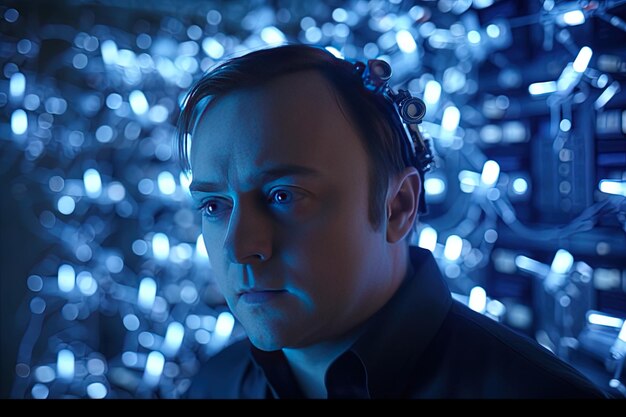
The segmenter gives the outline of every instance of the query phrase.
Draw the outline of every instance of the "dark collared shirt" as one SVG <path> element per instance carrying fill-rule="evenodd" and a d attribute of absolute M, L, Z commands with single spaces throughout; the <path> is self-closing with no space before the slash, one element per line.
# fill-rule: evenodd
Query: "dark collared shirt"
<path fill-rule="evenodd" d="M 576 370 L 533 341 L 478 313 L 453 300 L 430 251 L 412 247 L 409 274 L 391 300 L 368 320 L 355 343 L 332 363 L 326 374 L 326 385 L 329 398 L 601 398 L 605 395 Z M 188 393 L 188 398 L 304 398 L 282 351 L 266 352 L 255 349 L 247 340 L 233 344 L 207 362 L 196 377 Z"/>

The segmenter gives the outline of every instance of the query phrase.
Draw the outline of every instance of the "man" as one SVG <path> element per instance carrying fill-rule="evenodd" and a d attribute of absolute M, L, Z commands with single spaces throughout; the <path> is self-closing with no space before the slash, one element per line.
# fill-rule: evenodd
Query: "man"
<path fill-rule="evenodd" d="M 249 339 L 226 348 L 207 363 L 189 390 L 189 398 L 352 398 L 603 397 L 602 393 L 580 374 L 535 343 L 453 301 L 430 252 L 407 244 L 422 202 L 423 165 L 406 162 L 406 141 L 396 107 L 379 91 L 365 86 L 362 69 L 314 47 L 294 45 L 259 51 L 227 62 L 203 77 L 191 90 L 182 112 L 179 135 L 179 150 L 192 175 L 191 194 L 202 214 L 202 232 L 216 279 L 232 312 L 244 327 Z"/>

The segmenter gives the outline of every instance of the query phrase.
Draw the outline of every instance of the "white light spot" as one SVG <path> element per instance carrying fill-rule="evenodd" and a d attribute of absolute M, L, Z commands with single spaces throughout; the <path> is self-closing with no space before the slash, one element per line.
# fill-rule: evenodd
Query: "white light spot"
<path fill-rule="evenodd" d="M 585 45 L 579 52 L 573 64 L 573 70 L 579 73 L 583 73 L 587 68 L 593 54 L 593 50 Z"/>
<path fill-rule="evenodd" d="M 419 247 L 429 250 L 434 253 L 437 243 L 437 232 L 434 228 L 430 227 L 426 227 L 421 230 L 419 237 L 418 244 Z"/>
<path fill-rule="evenodd" d="M 282 31 L 272 25 L 261 30 L 261 39 L 266 43 L 270 45 L 275 45 L 284 43 L 286 40 L 285 36 Z"/>
<path fill-rule="evenodd" d="M 477 286 L 472 288 L 469 295 L 468 306 L 471 309 L 477 312 L 482 313 L 486 310 L 487 298 L 486 292 L 481 286 Z"/>
<path fill-rule="evenodd" d="M 430 80 L 425 84 L 424 95 L 424 101 L 428 104 L 434 105 L 439 101 L 441 94 L 442 89 L 440 83 L 434 80 Z"/>
<path fill-rule="evenodd" d="M 12 132 L 16 135 L 22 135 L 27 131 L 28 127 L 28 120 L 27 115 L 25 111 L 21 109 L 16 109 L 11 116 L 11 128 Z"/>
<path fill-rule="evenodd" d="M 100 399 L 105 398 L 107 394 L 107 390 L 106 386 L 101 383 L 97 382 L 96 382 L 89 384 L 87 387 L 87 393 L 90 398 L 95 399 Z"/>
<path fill-rule="evenodd" d="M 565 274 L 569 272 L 573 264 L 574 260 L 573 256 L 567 251 L 563 249 L 559 249 L 555 255 L 551 267 L 552 272 L 559 274 Z"/>
<path fill-rule="evenodd" d="M 528 184 L 526 180 L 524 178 L 518 177 L 513 181 L 512 186 L 513 190 L 515 194 L 521 195 L 525 194 L 528 189 Z"/>
<path fill-rule="evenodd" d="M 129 100 L 131 108 L 135 114 L 140 115 L 147 113 L 149 109 L 149 105 L 145 96 L 143 92 L 139 90 L 133 90 L 129 96 Z"/>
<path fill-rule="evenodd" d="M 203 329 L 199 329 L 194 333 L 194 337 L 196 341 L 200 344 L 207 344 L 209 343 L 211 338 L 211 334 L 207 330 Z"/>
<path fill-rule="evenodd" d="M 566 24 L 570 26 L 574 26 L 579 25 L 585 23 L 585 17 L 584 13 L 580 10 L 573 10 L 565 13 L 561 16 L 559 20 Z"/>
<path fill-rule="evenodd" d="M 529 85 L 528 90 L 531 95 L 541 95 L 551 93 L 557 91 L 557 83 L 554 81 L 547 81 L 545 82 L 541 82 L 533 83 Z"/>
<path fill-rule="evenodd" d="M 396 41 L 401 51 L 408 54 L 416 52 L 417 45 L 413 36 L 408 30 L 401 30 L 396 33 Z"/>
<path fill-rule="evenodd" d="M 97 290 L 98 286 L 97 281 L 93 277 L 90 272 L 86 271 L 81 271 L 76 278 L 76 284 L 79 288 L 80 292 L 86 296 L 90 296 L 94 294 Z"/>
<path fill-rule="evenodd" d="M 210 57 L 214 59 L 218 59 L 222 57 L 225 51 L 223 46 L 218 41 L 213 38 L 205 38 L 202 43 L 202 47 L 205 53 Z"/>
<path fill-rule="evenodd" d="M 475 44 L 479 44 L 481 40 L 481 36 L 479 32 L 475 30 L 472 30 L 468 32 L 467 37 L 470 43 Z"/>
<path fill-rule="evenodd" d="M 123 321 L 124 326 L 130 331 L 134 331 L 138 329 L 140 325 L 140 322 L 137 316 L 133 314 L 128 314 L 124 316 Z"/>
<path fill-rule="evenodd" d="M 154 386 L 158 384 L 164 367 L 165 361 L 164 355 L 159 352 L 151 351 L 147 358 L 145 370 L 143 378 L 145 383 L 150 386 Z"/>
<path fill-rule="evenodd" d="M 501 32 L 499 27 L 497 25 L 493 24 L 489 24 L 486 29 L 487 35 L 492 38 L 494 38 L 494 39 L 499 37 Z"/>
<path fill-rule="evenodd" d="M 142 279 L 139 286 L 138 295 L 138 302 L 139 307 L 145 310 L 151 310 L 154 304 L 157 288 L 157 283 L 151 278 L 147 277 Z"/>
<path fill-rule="evenodd" d="M 161 350 L 167 356 L 174 356 L 178 351 L 182 343 L 184 336 L 184 329 L 183 325 L 177 322 L 171 322 L 168 326 Z"/>
<path fill-rule="evenodd" d="M 60 379 L 63 379 L 68 381 L 74 379 L 75 365 L 75 361 L 74 354 L 70 351 L 66 349 L 63 349 L 58 352 L 57 359 L 57 373 Z"/>
<path fill-rule="evenodd" d="M 444 111 L 441 124 L 443 129 L 449 132 L 454 132 L 459 125 L 460 119 L 460 113 L 459 109 L 454 106 L 448 106 Z"/>
<path fill-rule="evenodd" d="M 604 193 L 618 195 L 626 196 L 626 181 L 622 180 L 614 180 L 604 179 L 599 182 L 599 190 Z"/>
<path fill-rule="evenodd" d="M 153 255 L 156 259 L 161 260 L 165 260 L 169 257 L 170 247 L 169 239 L 166 234 L 160 233 L 155 233 L 152 240 L 152 247 Z"/>
<path fill-rule="evenodd" d="M 322 38 L 322 34 L 321 30 L 317 27 L 313 26 L 306 29 L 305 33 L 305 37 L 307 41 L 311 43 L 315 43 L 319 42 Z"/>
<path fill-rule="evenodd" d="M 68 215 L 72 213 L 75 209 L 75 202 L 73 198 L 69 196 L 61 196 L 57 202 L 57 208 L 59 212 L 65 215 Z"/>
<path fill-rule="evenodd" d="M 56 375 L 54 370 L 52 367 L 48 366 L 40 366 L 35 369 L 34 375 L 36 379 L 40 382 L 45 383 L 51 382 L 55 379 Z"/>
<path fill-rule="evenodd" d="M 83 180 L 86 193 L 89 197 L 94 198 L 99 197 L 102 191 L 102 181 L 99 172 L 95 169 L 90 168 L 85 171 L 83 176 Z"/>
<path fill-rule="evenodd" d="M 162 194 L 169 195 L 173 194 L 176 190 L 176 183 L 173 175 L 168 171 L 164 171 L 159 174 L 157 180 L 158 188 Z"/>
<path fill-rule="evenodd" d="M 427 195 L 439 195 L 445 192 L 446 188 L 445 182 L 440 178 L 435 177 L 431 177 L 426 179 L 424 185 L 425 191 Z"/>
<path fill-rule="evenodd" d="M 461 254 L 463 245 L 462 239 L 456 235 L 450 235 L 447 239 L 445 244 L 444 253 L 445 258 L 452 262 L 458 260 Z"/>
<path fill-rule="evenodd" d="M 32 395 L 34 399 L 45 399 L 47 398 L 49 394 L 49 390 L 47 386 L 43 384 L 39 383 L 37 383 L 32 387 L 31 391 L 31 395 Z"/>
<path fill-rule="evenodd" d="M 63 292 L 69 292 L 73 290 L 75 285 L 75 272 L 74 268 L 70 265 L 66 264 L 62 264 L 58 269 L 57 281 L 59 290 Z"/>
<path fill-rule="evenodd" d="M 17 73 L 12 74 L 10 78 L 9 89 L 10 95 L 14 98 L 18 99 L 22 97 L 25 91 L 26 85 L 26 80 L 24 74 L 19 72 L 15 72 Z"/>
<path fill-rule="evenodd" d="M 483 166 L 483 169 L 481 175 L 481 181 L 484 185 L 488 186 L 492 186 L 496 184 L 498 180 L 500 172 L 500 167 L 497 162 L 492 160 L 487 160 Z"/>

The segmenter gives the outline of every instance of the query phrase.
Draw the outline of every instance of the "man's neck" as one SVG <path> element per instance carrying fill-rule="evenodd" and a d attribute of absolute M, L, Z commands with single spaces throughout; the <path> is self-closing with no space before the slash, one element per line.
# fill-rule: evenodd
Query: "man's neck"
<path fill-rule="evenodd" d="M 307 398 L 327 398 L 327 392 L 325 384 L 325 378 L 326 372 L 332 363 L 351 346 L 358 337 L 360 331 L 352 331 L 347 335 L 339 339 L 325 342 L 304 348 L 292 349 L 284 348 L 283 352 L 289 364 L 300 387 Z"/>

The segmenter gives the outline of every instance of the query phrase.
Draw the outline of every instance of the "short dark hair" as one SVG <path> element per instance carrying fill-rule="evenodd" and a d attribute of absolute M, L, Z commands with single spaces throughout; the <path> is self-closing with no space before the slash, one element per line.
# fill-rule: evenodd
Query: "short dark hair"
<path fill-rule="evenodd" d="M 199 104 L 209 98 L 217 98 L 235 90 L 262 85 L 277 77 L 291 73 L 309 70 L 317 70 L 328 80 L 338 94 L 338 100 L 341 110 L 345 102 L 349 114 L 345 118 L 355 125 L 364 143 L 369 159 L 369 203 L 368 218 L 374 229 L 378 229 L 384 216 L 386 196 L 390 178 L 401 171 L 407 166 L 403 158 L 403 127 L 392 104 L 381 95 L 373 93 L 364 87 L 361 76 L 355 72 L 353 63 L 337 58 L 323 48 L 304 45 L 286 45 L 278 47 L 255 51 L 243 56 L 228 60 L 207 73 L 192 86 L 183 103 L 178 125 L 177 138 L 178 152 L 185 171 L 189 172 L 191 168 L 188 151 L 190 135 L 205 106 Z"/>

